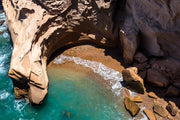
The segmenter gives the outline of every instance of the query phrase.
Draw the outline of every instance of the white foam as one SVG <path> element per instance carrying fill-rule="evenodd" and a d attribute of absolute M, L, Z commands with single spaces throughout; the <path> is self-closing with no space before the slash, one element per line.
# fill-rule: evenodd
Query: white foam
<path fill-rule="evenodd" d="M 112 88 L 112 90 L 117 96 L 121 94 L 122 93 L 124 93 L 124 89 L 121 84 L 120 82 L 123 81 L 122 75 L 117 71 L 106 66 L 101 63 L 93 61 L 87 60 L 82 59 L 78 57 L 71 57 L 63 55 L 61 55 L 53 61 L 55 62 L 53 63 L 58 64 L 62 64 L 66 62 L 74 62 L 76 64 L 81 65 L 85 67 L 89 68 L 93 70 L 93 72 L 98 74 L 111 84 Z"/>
<path fill-rule="evenodd" d="M 11 94 L 9 93 L 4 90 L 2 91 L 0 91 L 0 100 L 6 100 L 4 99 L 9 98 L 7 97 Z"/>
<path fill-rule="evenodd" d="M 60 57 L 55 58 L 54 63 L 57 64 L 62 64 L 66 62 L 74 62 L 76 64 L 81 65 L 85 67 L 87 67 L 93 70 L 93 72 L 98 74 L 111 84 L 112 90 L 112 92 L 116 95 L 121 97 L 122 99 L 124 96 L 124 88 L 121 84 L 120 82 L 124 80 L 123 79 L 122 74 L 117 71 L 106 66 L 101 63 L 93 61 L 87 60 L 82 59 L 78 57 L 71 57 L 63 55 L 58 56 Z M 144 115 L 143 110 L 146 108 L 144 107 L 140 109 L 142 110 L 140 111 L 143 116 L 142 120 L 147 120 L 147 118 L 145 114 Z M 129 91 L 131 96 L 133 96 L 137 95 L 136 93 L 130 90 Z M 135 118 L 131 118 L 128 120 L 137 119 L 136 117 Z"/>
<path fill-rule="evenodd" d="M 25 108 L 28 103 L 24 101 L 26 100 L 22 99 L 19 99 L 21 100 L 15 100 L 14 103 L 14 108 L 21 113 L 21 111 Z"/>

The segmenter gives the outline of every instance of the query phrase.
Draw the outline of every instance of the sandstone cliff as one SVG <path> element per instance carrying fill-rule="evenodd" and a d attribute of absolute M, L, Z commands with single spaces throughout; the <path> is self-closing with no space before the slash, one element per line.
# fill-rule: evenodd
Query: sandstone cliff
<path fill-rule="evenodd" d="M 179 9 L 180 7 L 180 0 L 153 0 L 149 1 L 141 0 L 82 0 L 9 0 L 3 0 L 3 5 L 7 18 L 7 22 L 13 43 L 13 50 L 9 74 L 13 81 L 16 98 L 24 97 L 29 99 L 32 104 L 38 104 L 42 102 L 47 93 L 48 85 L 48 79 L 46 69 L 47 61 L 52 54 L 58 49 L 65 46 L 89 43 L 94 43 L 106 47 L 115 47 L 119 46 L 123 51 L 123 56 L 126 63 L 132 63 L 135 54 L 139 48 L 143 49 L 145 51 L 146 55 L 172 57 L 173 60 L 179 61 L 180 59 L 180 13 Z"/>

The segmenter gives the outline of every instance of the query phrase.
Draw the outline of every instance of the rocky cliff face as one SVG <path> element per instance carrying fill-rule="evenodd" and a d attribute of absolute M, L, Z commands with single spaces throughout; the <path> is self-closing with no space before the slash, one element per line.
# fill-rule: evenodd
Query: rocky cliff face
<path fill-rule="evenodd" d="M 48 85 L 48 79 L 46 69 L 47 61 L 52 54 L 54 52 L 58 49 L 65 46 L 82 44 L 87 43 L 94 43 L 106 47 L 117 47 L 118 44 L 123 51 L 123 56 L 126 63 L 132 63 L 135 54 L 139 48 L 145 51 L 146 55 L 171 57 L 177 61 L 180 61 L 180 52 L 179 54 L 180 46 L 180 1 L 178 0 L 135 0 L 80 0 L 82 1 L 76 0 L 3 0 L 3 5 L 7 18 L 7 22 L 12 38 L 14 47 L 10 66 L 9 75 L 13 81 L 16 98 L 24 97 L 29 99 L 32 104 L 37 104 L 41 103 L 47 93 Z"/>

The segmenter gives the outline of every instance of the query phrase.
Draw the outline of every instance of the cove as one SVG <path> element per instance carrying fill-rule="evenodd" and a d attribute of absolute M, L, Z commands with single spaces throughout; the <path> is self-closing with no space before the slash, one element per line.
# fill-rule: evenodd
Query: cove
<path fill-rule="evenodd" d="M 3 33 L 0 36 L 0 119 L 5 120 L 50 120 L 54 119 L 63 120 L 125 120 L 129 118 L 126 112 L 122 111 L 124 106 L 119 106 L 111 91 L 105 88 L 90 77 L 84 74 L 78 73 L 68 69 L 60 68 L 54 68 L 52 67 L 48 68 L 48 74 L 50 82 L 49 87 L 49 91 L 47 96 L 43 104 L 39 106 L 35 106 L 33 107 L 28 104 L 25 100 L 15 100 L 12 81 L 8 76 L 8 72 L 10 64 L 10 60 L 13 47 L 11 41 L 10 35 L 7 31 L 7 26 L 5 22 L 0 28 Z M 5 14 L 1 12 L 0 16 L 0 20 L 5 20 Z"/>

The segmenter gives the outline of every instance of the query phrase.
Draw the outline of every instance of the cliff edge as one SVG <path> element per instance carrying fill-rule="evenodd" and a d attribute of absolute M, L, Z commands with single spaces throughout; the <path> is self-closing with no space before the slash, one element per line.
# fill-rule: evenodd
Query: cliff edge
<path fill-rule="evenodd" d="M 47 61 L 54 52 L 58 49 L 66 46 L 84 44 L 90 43 L 97 44 L 104 47 L 118 47 L 123 50 L 124 61 L 129 64 L 133 63 L 134 56 L 139 49 L 143 49 L 147 55 L 159 57 L 170 57 L 178 62 L 180 59 L 180 10 L 179 12 L 180 4 L 180 0 L 153 0 L 149 1 L 139 0 L 81 0 L 82 1 L 74 0 L 3 0 L 3 5 L 7 18 L 7 22 L 13 43 L 13 50 L 9 74 L 13 81 L 15 94 L 16 98 L 27 98 L 33 104 L 40 104 L 46 96 L 48 87 L 48 79 L 46 69 Z"/>

